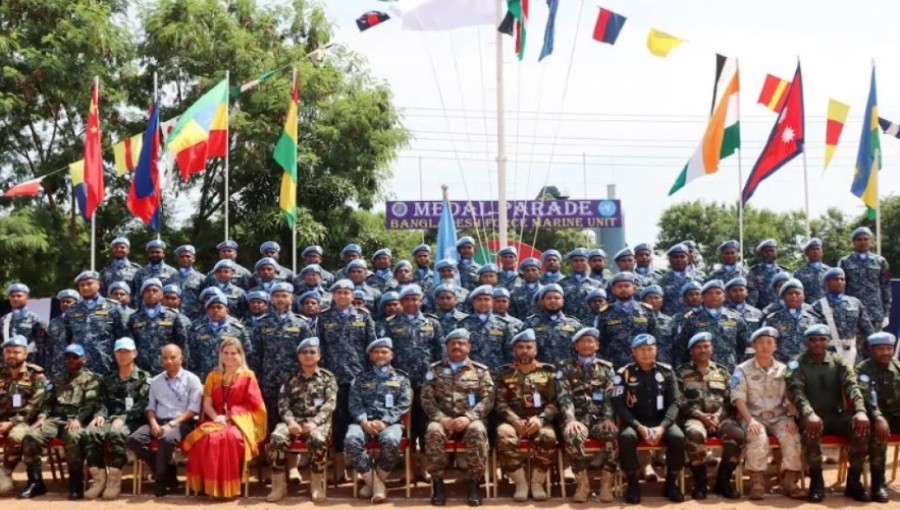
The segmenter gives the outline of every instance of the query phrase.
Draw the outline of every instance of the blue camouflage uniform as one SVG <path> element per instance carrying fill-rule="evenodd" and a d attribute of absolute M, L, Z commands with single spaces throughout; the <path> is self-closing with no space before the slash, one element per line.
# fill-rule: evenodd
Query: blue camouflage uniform
<path fill-rule="evenodd" d="M 161 373 L 164 369 L 161 362 L 161 348 L 169 344 L 174 344 L 184 349 L 187 342 L 191 327 L 191 323 L 188 317 L 172 309 L 159 305 L 153 308 L 145 307 L 128 318 L 126 325 L 130 337 L 134 340 L 138 353 L 135 362 L 138 366 L 153 374 Z"/>
<path fill-rule="evenodd" d="M 227 338 L 234 338 L 240 341 L 248 358 L 254 356 L 247 331 L 243 324 L 237 319 L 229 315 L 221 323 L 215 324 L 207 317 L 201 318 L 192 324 L 184 352 L 185 368 L 199 377 L 201 381 L 205 381 L 207 375 L 217 367 L 219 362 L 219 348 L 222 341 Z"/>
<path fill-rule="evenodd" d="M 856 340 L 855 345 L 859 353 L 857 357 L 865 358 L 868 351 L 866 339 L 877 331 L 872 323 L 865 308 L 860 300 L 854 297 L 843 294 L 826 293 L 823 297 L 812 304 L 813 311 L 821 317 L 822 322 L 828 325 L 831 331 L 836 331 L 838 338 L 844 340 Z M 830 309 L 830 314 L 825 312 Z"/>
<path fill-rule="evenodd" d="M 677 334 L 673 354 L 673 361 L 678 364 L 690 362 L 690 353 L 687 346 L 690 339 L 697 333 L 707 332 L 713 335 L 713 343 L 714 347 L 712 361 L 727 368 L 730 374 L 738 363 L 743 362 L 749 336 L 751 332 L 739 313 L 724 306 L 715 311 L 701 306 L 699 310 L 689 312 L 684 316 L 684 320 Z"/>
<path fill-rule="evenodd" d="M 799 310 L 791 310 L 784 306 L 766 315 L 760 327 L 774 327 L 778 332 L 778 343 L 775 358 L 784 363 L 788 363 L 806 350 L 804 333 L 810 326 L 822 323 L 822 319 L 809 309 L 805 307 Z"/>
<path fill-rule="evenodd" d="M 580 321 L 585 319 L 590 313 L 590 309 L 585 299 L 592 290 L 606 287 L 605 282 L 591 278 L 585 273 L 579 274 L 573 273 L 559 280 L 557 283 L 562 287 L 565 298 L 564 308 L 563 311 L 569 316 L 577 319 Z M 569 253 L 569 258 L 576 257 L 586 257 L 587 251 L 583 249 L 576 249 Z"/>
<path fill-rule="evenodd" d="M 534 302 L 534 295 L 541 286 L 538 282 L 533 283 L 524 283 L 510 291 L 510 314 L 519 319 L 524 320 L 531 315 L 538 313 L 538 309 Z"/>
<path fill-rule="evenodd" d="M 747 287 L 748 291 L 747 303 L 756 307 L 762 309 L 778 300 L 772 284 L 772 278 L 777 274 L 781 272 L 787 272 L 786 268 L 776 263 L 770 263 L 762 262 L 752 266 L 747 277 L 748 283 Z"/>
<path fill-rule="evenodd" d="M 633 361 L 631 342 L 636 335 L 644 333 L 656 336 L 658 332 L 658 325 L 656 316 L 651 306 L 634 300 L 625 302 L 617 301 L 602 308 L 597 318 L 595 326 L 600 333 L 602 357 L 612 363 L 617 369 Z"/>
<path fill-rule="evenodd" d="M 134 280 L 136 273 L 142 268 L 139 264 L 132 262 L 127 258 L 121 259 L 114 259 L 100 271 L 101 294 L 105 295 L 112 284 L 120 281 L 126 283 L 130 288 L 134 288 Z"/>
<path fill-rule="evenodd" d="M 673 316 L 680 311 L 684 311 L 681 299 L 682 293 L 682 288 L 689 282 L 699 282 L 690 271 L 679 271 L 669 270 L 657 279 L 657 283 L 663 290 L 663 303 L 662 312 Z"/>
<path fill-rule="evenodd" d="M 151 263 L 143 267 L 136 272 L 134 276 L 132 288 L 133 293 L 132 298 L 132 303 L 137 308 L 142 307 L 141 290 L 144 281 L 151 278 L 156 278 L 160 280 L 163 286 L 172 283 L 177 283 L 178 270 L 163 261 L 158 264 Z"/>
<path fill-rule="evenodd" d="M 727 282 L 735 278 L 742 277 L 746 278 L 748 271 L 742 266 L 738 264 L 736 265 L 731 265 L 719 264 L 715 270 L 707 277 L 706 281 L 716 280 L 720 280 L 724 282 Z"/>
<path fill-rule="evenodd" d="M 300 341 L 315 336 L 304 318 L 289 311 L 283 314 L 271 311 L 251 330 L 250 337 L 254 347 L 254 356 L 259 367 L 258 378 L 265 403 L 268 409 L 277 409 L 279 390 L 287 374 L 294 374 L 298 369 L 296 350 Z M 271 413 L 269 422 L 270 426 L 280 420 L 276 413 Z"/>
<path fill-rule="evenodd" d="M 116 339 L 129 335 L 118 308 L 118 304 L 113 301 L 97 295 L 93 298 L 80 300 L 67 309 L 65 322 L 66 344 L 81 344 L 84 348 L 86 355 L 86 362 L 84 367 L 91 372 L 102 376 L 109 373 L 117 367 L 113 357 L 113 346 Z"/>
<path fill-rule="evenodd" d="M 418 389 L 423 384 L 425 375 L 428 371 L 430 364 L 443 358 L 444 354 L 443 331 L 439 322 L 434 318 L 421 313 L 411 317 L 402 312 L 385 320 L 382 331 L 376 331 L 376 336 L 391 338 L 393 342 L 395 354 L 393 364 L 408 374 L 413 388 Z"/>
<path fill-rule="evenodd" d="M 822 279 L 826 272 L 832 268 L 820 262 L 808 262 L 794 272 L 793 277 L 798 280 L 803 284 L 806 303 L 811 305 L 816 301 L 824 296 L 825 292 Z"/>
<path fill-rule="evenodd" d="M 192 321 L 204 316 L 204 312 L 202 304 L 199 299 L 199 295 L 204 286 L 205 276 L 200 272 L 191 267 L 179 267 L 170 280 L 171 284 L 178 285 L 181 290 L 181 311 Z"/>
<path fill-rule="evenodd" d="M 17 335 L 23 335 L 28 341 L 28 362 L 34 363 L 38 363 L 38 359 L 48 335 L 47 324 L 36 314 L 28 310 L 27 306 L 20 309 L 11 311 L 0 319 L 0 343 L 9 339 Z"/>
<path fill-rule="evenodd" d="M 471 315 L 459 322 L 458 327 L 467 330 L 469 334 L 470 349 L 469 358 L 486 366 L 492 371 L 507 363 L 511 362 L 511 352 L 507 345 L 515 333 L 508 322 L 492 313 Z"/>
<path fill-rule="evenodd" d="M 242 288 L 234 284 L 233 281 L 223 284 L 217 281 L 208 288 L 214 288 L 221 292 L 226 297 L 229 315 L 239 320 L 244 318 L 248 313 L 246 297 L 246 291 Z"/>
<path fill-rule="evenodd" d="M 839 260 L 838 267 L 844 270 L 846 277 L 846 294 L 857 298 L 863 303 L 874 326 L 880 330 L 884 318 L 890 313 L 892 300 L 891 285 L 891 274 L 889 265 L 885 258 L 872 253 L 854 253 Z"/>
<path fill-rule="evenodd" d="M 524 329 L 533 329 L 538 347 L 537 360 L 546 363 L 555 364 L 572 357 L 572 344 L 571 340 L 575 333 L 582 329 L 582 324 L 577 319 L 566 316 L 562 311 L 552 314 L 542 311 L 526 319 Z"/>

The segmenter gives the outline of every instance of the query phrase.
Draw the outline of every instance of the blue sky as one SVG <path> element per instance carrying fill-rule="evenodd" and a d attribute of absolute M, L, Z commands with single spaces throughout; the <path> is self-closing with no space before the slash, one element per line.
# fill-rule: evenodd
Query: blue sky
<path fill-rule="evenodd" d="M 803 66 L 810 203 L 813 217 L 834 205 L 853 215 L 864 211 L 860 201 L 849 192 L 873 58 L 877 62 L 880 116 L 900 122 L 900 68 L 896 53 L 895 21 L 900 18 L 900 2 L 773 1 L 731 2 L 704 0 L 602 0 L 598 1 L 560 0 L 555 54 L 537 63 L 547 12 L 545 1 L 532 0 L 526 61 L 516 61 L 510 37 L 504 40 L 503 62 L 508 164 L 508 196 L 512 199 L 532 198 L 545 183 L 560 186 L 576 198 L 604 198 L 608 184 L 615 183 L 626 214 L 626 239 L 629 244 L 655 240 L 660 212 L 674 203 L 698 199 L 735 200 L 739 190 L 737 156 L 725 159 L 719 172 L 692 183 L 672 198 L 667 191 L 700 140 L 711 103 L 715 52 L 740 58 L 741 79 L 742 169 L 746 180 L 776 117 L 756 101 L 767 72 L 790 80 L 799 55 Z M 430 33 L 402 31 L 398 18 L 359 34 L 354 19 L 367 10 L 388 10 L 388 3 L 375 0 L 328 0 L 324 9 L 336 26 L 336 39 L 366 58 L 373 75 L 389 84 L 413 138 L 394 163 L 390 192 L 395 199 L 415 200 L 420 197 L 419 161 L 425 200 L 440 198 L 440 184 L 448 184 L 453 199 L 497 199 L 495 33 L 491 26 Z M 799 157 L 762 184 L 750 204 L 780 211 L 803 208 L 803 161 Z M 850 115 L 833 162 L 823 177 L 826 104 L 830 97 L 851 104 Z M 629 17 L 615 46 L 597 43 L 590 38 L 600 5 Z M 892 194 L 900 183 L 900 140 L 882 137 L 884 169 L 881 174 L 881 195 Z M 651 26 L 688 40 L 664 59 L 650 55 L 644 41 Z"/>

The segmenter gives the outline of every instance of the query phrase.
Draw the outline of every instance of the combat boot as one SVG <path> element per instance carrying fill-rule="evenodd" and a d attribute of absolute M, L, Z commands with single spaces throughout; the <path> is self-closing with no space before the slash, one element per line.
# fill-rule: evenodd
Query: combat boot
<path fill-rule="evenodd" d="M 467 502 L 469 506 L 480 506 L 482 502 L 480 491 L 479 482 L 473 478 L 468 481 L 468 487 Z"/>
<path fill-rule="evenodd" d="M 373 488 L 372 501 L 375 503 L 380 503 L 386 501 L 386 487 L 384 482 L 388 479 L 390 473 L 378 468 L 375 472 L 373 479 Z"/>
<path fill-rule="evenodd" d="M 577 484 L 573 498 L 573 502 L 580 503 L 587 502 L 591 492 L 590 485 L 590 481 L 588 475 L 587 470 L 583 470 L 577 474 L 576 478 Z"/>
<path fill-rule="evenodd" d="M 752 471 L 748 473 L 750 481 L 749 496 L 751 500 L 761 500 L 764 498 L 765 490 L 765 472 Z"/>
<path fill-rule="evenodd" d="M 84 499 L 84 478 L 83 465 L 74 466 L 70 464 L 69 471 L 69 489 L 68 500 L 79 500 Z"/>
<path fill-rule="evenodd" d="M 641 491 L 639 483 L 639 476 L 638 472 L 630 472 L 626 474 L 627 478 L 627 488 L 625 496 L 625 502 L 628 504 L 641 504 Z"/>
<path fill-rule="evenodd" d="M 705 463 L 698 466 L 692 466 L 693 483 L 693 487 L 691 495 L 692 499 L 699 500 L 707 499 L 708 485 L 708 475 Z"/>
<path fill-rule="evenodd" d="M 282 500 L 286 496 L 287 488 L 286 472 L 272 472 L 272 484 L 270 493 L 266 497 L 266 502 L 277 502 Z"/>
<path fill-rule="evenodd" d="M 102 498 L 108 500 L 113 500 L 118 498 L 121 492 L 121 469 L 115 468 L 109 468 L 106 486 Z"/>
<path fill-rule="evenodd" d="M 446 502 L 445 487 L 443 478 L 434 476 L 432 478 L 432 491 L 431 504 L 434 506 L 445 506 Z"/>
<path fill-rule="evenodd" d="M 47 493 L 47 490 L 42 478 L 42 473 L 40 465 L 31 465 L 27 467 L 27 472 L 28 484 L 25 490 L 19 494 L 19 498 L 28 499 L 43 495 Z"/>
<path fill-rule="evenodd" d="M 732 485 L 731 481 L 733 474 L 737 467 L 734 463 L 723 459 L 720 464 L 717 472 L 714 492 L 728 499 L 740 499 L 741 495 Z"/>
<path fill-rule="evenodd" d="M 673 502 L 684 502 L 684 494 L 679 486 L 678 479 L 679 472 L 667 472 L 665 481 L 664 492 L 664 496 Z"/>
<path fill-rule="evenodd" d="M 601 486 L 599 496 L 600 502 L 612 502 L 614 499 L 613 487 L 614 483 L 614 473 L 604 469 L 601 473 Z"/>
<path fill-rule="evenodd" d="M 782 478 L 782 488 L 785 496 L 792 498 L 802 499 L 807 497 L 808 493 L 806 489 L 801 489 L 799 485 L 800 472 L 796 471 L 784 471 Z"/>
<path fill-rule="evenodd" d="M 889 501 L 889 496 L 885 484 L 885 472 L 882 468 L 881 470 L 871 469 L 871 500 L 880 503 L 885 503 Z"/>
<path fill-rule="evenodd" d="M 520 468 L 508 475 L 511 481 L 515 484 L 514 501 L 519 502 L 524 502 L 528 500 L 529 489 L 524 470 Z"/>
<path fill-rule="evenodd" d="M 810 478 L 810 485 L 809 492 L 807 496 L 808 501 L 813 502 L 822 502 L 825 497 L 825 490 L 823 474 L 821 469 L 810 470 L 809 474 Z"/>
<path fill-rule="evenodd" d="M 0 496 L 4 496 L 8 495 L 12 493 L 14 489 L 13 481 L 11 477 L 11 473 L 4 467 L 0 465 Z"/>
<path fill-rule="evenodd" d="M 545 491 L 544 484 L 546 480 L 547 473 L 545 470 L 534 468 L 532 471 L 530 485 L 532 498 L 536 501 L 545 501 L 549 498 Z"/>
<path fill-rule="evenodd" d="M 92 479 L 92 486 L 84 492 L 84 497 L 90 500 L 98 498 L 103 492 L 106 486 L 107 480 L 107 473 L 105 468 L 95 467 L 90 467 L 89 472 Z"/>
<path fill-rule="evenodd" d="M 325 475 L 322 473 L 312 473 L 311 478 L 311 498 L 313 502 L 319 503 L 324 502 L 326 498 L 325 485 Z"/>
<path fill-rule="evenodd" d="M 862 474 L 861 469 L 853 469 L 849 469 L 844 492 L 845 497 L 848 497 L 860 502 L 867 502 L 871 501 L 869 494 L 866 492 L 865 488 L 861 482 L 861 478 Z"/>
<path fill-rule="evenodd" d="M 340 484 L 346 481 L 346 461 L 344 455 L 339 453 L 334 458 L 332 469 L 327 471 L 328 480 L 336 484 Z"/>

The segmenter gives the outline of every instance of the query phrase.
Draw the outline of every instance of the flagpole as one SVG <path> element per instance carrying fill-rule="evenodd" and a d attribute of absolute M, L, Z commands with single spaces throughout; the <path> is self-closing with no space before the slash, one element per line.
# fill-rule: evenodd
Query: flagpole
<path fill-rule="evenodd" d="M 99 203 L 98 203 L 91 215 L 91 220 L 90 259 L 90 265 L 91 271 L 95 271 L 96 263 L 96 255 L 95 251 L 96 247 L 96 219 L 97 211 L 99 208 Z M 93 85 L 97 92 L 98 102 L 100 93 L 99 88 L 99 77 L 95 75 Z M 102 172 L 102 161 L 100 171 Z"/>
<path fill-rule="evenodd" d="M 881 229 L 882 225 L 880 210 L 880 188 L 879 190 L 880 180 L 879 175 L 881 167 L 879 162 L 880 158 L 880 154 L 875 154 L 875 162 L 877 166 L 877 170 L 874 177 L 875 191 L 876 231 L 876 252 L 880 257 L 882 254 L 882 233 Z M 875 72 L 875 61 L 873 57 L 872 63 L 873 77 Z"/>
<path fill-rule="evenodd" d="M 498 183 L 498 204 L 499 244 L 501 248 L 508 245 L 508 239 L 506 179 L 506 163 L 504 97 L 503 40 L 503 34 L 497 31 L 495 37 L 496 43 L 495 47 L 497 86 L 497 140 L 498 150 L 497 161 Z M 498 25 L 502 20 L 504 15 L 502 7 L 505 3 L 501 0 L 495 0 L 497 21 Z"/>
<path fill-rule="evenodd" d="M 298 202 L 295 194 L 294 201 L 295 199 L 294 208 L 294 220 L 291 225 L 292 229 L 292 272 L 297 273 L 297 232 L 298 210 Z M 297 84 L 297 72 L 296 67 L 292 67 L 292 95 L 294 86 Z M 298 130 L 299 132 L 299 121 L 300 117 L 298 112 L 297 118 Z M 299 96 L 297 107 L 299 111 Z M 300 149 L 296 145 L 295 150 Z M 295 172 L 298 173 L 295 167 Z"/>
<path fill-rule="evenodd" d="M 420 201 L 424 201 L 423 177 L 422 168 L 422 158 L 421 155 L 418 159 L 418 173 L 419 181 Z M 422 242 L 424 245 L 425 239 L 425 230 L 422 230 Z"/>
<path fill-rule="evenodd" d="M 739 144 L 737 151 L 738 173 L 738 206 L 739 240 L 739 263 L 743 266 L 745 265 L 743 256 L 744 248 L 744 213 L 743 190 L 742 149 Z M 740 110 L 741 97 L 740 92 L 740 81 L 738 84 L 738 95 L 736 103 L 736 115 L 739 124 L 741 119 Z M 735 59 L 736 71 L 740 77 L 739 59 Z"/>
<path fill-rule="evenodd" d="M 226 129 L 226 151 L 224 165 L 224 240 L 226 241 L 230 239 L 229 234 L 229 199 L 230 195 L 229 180 L 229 155 L 230 149 L 229 145 L 230 133 L 230 112 L 228 112 L 225 119 Z M 230 86 L 230 71 L 226 69 L 226 84 Z"/>
<path fill-rule="evenodd" d="M 811 226 L 809 200 L 808 179 L 807 153 L 805 139 L 802 152 L 803 156 L 803 170 L 804 188 L 805 210 L 805 220 L 806 238 L 807 240 L 811 238 Z M 797 59 L 798 71 L 800 67 L 800 58 L 798 54 Z M 805 118 L 800 120 L 805 123 Z M 802 94 L 801 96 L 801 103 L 802 101 Z"/>
<path fill-rule="evenodd" d="M 162 186 L 160 186 L 158 192 L 159 208 L 158 212 L 159 230 L 157 233 L 157 240 L 161 240 L 162 219 L 163 211 L 163 197 Z M 157 120 L 158 118 L 158 76 L 157 72 L 154 72 L 153 77 L 153 102 L 157 111 Z M 158 160 L 156 161 L 157 167 L 157 184 L 160 178 L 158 167 L 159 168 Z M 159 130 L 158 120 L 157 122 L 157 130 Z M 133 173 L 131 178 L 134 178 Z"/>

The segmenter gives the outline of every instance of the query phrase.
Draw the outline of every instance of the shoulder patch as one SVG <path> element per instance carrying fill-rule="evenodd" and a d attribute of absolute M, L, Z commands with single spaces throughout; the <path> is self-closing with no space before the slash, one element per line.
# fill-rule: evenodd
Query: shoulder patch
<path fill-rule="evenodd" d="M 387 323 L 388 322 L 392 322 L 397 316 L 398 315 L 393 315 L 385 319 Z"/>
<path fill-rule="evenodd" d="M 792 360 L 786 365 L 792 370 L 796 370 L 799 366 L 799 364 L 797 360 Z"/>
<path fill-rule="evenodd" d="M 610 361 L 603 359 L 598 358 L 595 360 L 601 364 L 602 365 L 610 367 L 608 368 L 613 368 L 614 366 Z"/>
<path fill-rule="evenodd" d="M 427 381 L 431 381 L 434 380 L 435 376 L 432 370 L 425 373 L 425 378 Z"/>
<path fill-rule="evenodd" d="M 672 366 L 668 364 L 660 362 L 656 362 L 657 365 L 667 369 L 672 370 Z"/>
<path fill-rule="evenodd" d="M 647 303 L 643 302 L 640 303 L 640 304 L 647 309 L 652 311 L 653 309 L 653 307 Z"/>
<path fill-rule="evenodd" d="M 609 308 L 609 304 L 605 304 L 600 307 L 599 312 L 602 312 L 608 309 Z"/>
<path fill-rule="evenodd" d="M 478 362 L 472 361 L 472 365 L 478 368 L 485 370 L 490 370 L 488 366 L 484 364 Z"/>
<path fill-rule="evenodd" d="M 695 311 L 691 310 L 689 311 L 683 315 L 684 320 L 685 319 L 689 319 L 694 313 L 694 312 Z"/>
<path fill-rule="evenodd" d="M 741 380 L 739 376 L 736 374 L 731 377 L 730 382 L 730 386 L 731 388 L 735 388 L 739 385 Z"/>

